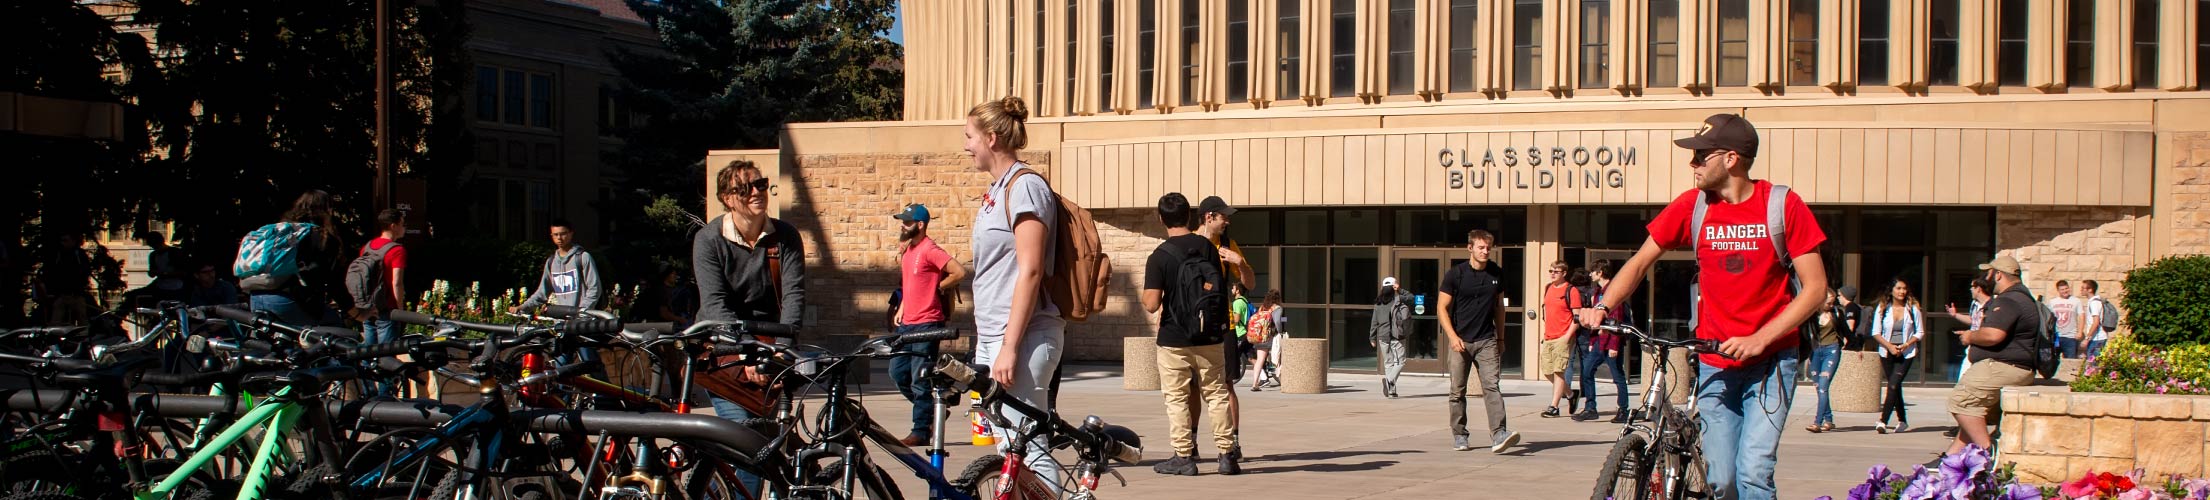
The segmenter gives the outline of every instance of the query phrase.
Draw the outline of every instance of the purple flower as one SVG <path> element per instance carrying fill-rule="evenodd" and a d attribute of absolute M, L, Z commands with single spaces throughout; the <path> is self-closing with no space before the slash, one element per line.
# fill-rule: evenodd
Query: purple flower
<path fill-rule="evenodd" d="M 1927 473 L 1922 466 L 1917 466 L 1917 472 L 1910 482 L 1900 493 L 1900 500 L 1930 500 L 1943 489 L 1942 483 L 1945 479 L 1939 471 Z"/>
<path fill-rule="evenodd" d="M 2037 488 L 2021 484 L 2011 483 L 1997 500 L 2043 500 L 2042 492 Z"/>
<path fill-rule="evenodd" d="M 1951 487 L 1960 482 L 1966 482 L 1986 471 L 1990 460 L 1976 445 L 1968 444 L 1965 449 L 1958 453 L 1952 454 L 1941 459 L 1940 464 L 1942 473 L 1950 479 Z"/>
<path fill-rule="evenodd" d="M 1868 471 L 1868 481 L 1879 482 L 1887 479 L 1891 472 L 1889 468 L 1883 464 L 1879 464 L 1871 467 Z"/>
<path fill-rule="evenodd" d="M 1847 500 L 1873 500 L 1879 493 L 1877 482 L 1868 482 L 1852 488 L 1846 496 Z"/>

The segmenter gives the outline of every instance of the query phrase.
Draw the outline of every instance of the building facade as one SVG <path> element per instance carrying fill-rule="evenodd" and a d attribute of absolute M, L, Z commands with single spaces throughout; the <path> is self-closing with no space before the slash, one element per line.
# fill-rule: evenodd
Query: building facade
<path fill-rule="evenodd" d="M 963 255 L 986 178 L 960 150 L 963 115 L 973 104 L 1014 94 L 1032 105 L 1026 161 L 1048 174 L 1058 192 L 1093 210 L 1116 269 L 1111 306 L 1068 334 L 1073 360 L 1118 360 L 1123 337 L 1153 335 L 1155 320 L 1136 306 L 1143 260 L 1165 234 L 1153 211 L 1160 194 L 1219 195 L 1242 209 L 1229 229 L 1259 270 L 1259 289 L 1285 292 L 1293 336 L 1329 339 L 1331 370 L 1372 371 L 1377 363 L 1365 340 L 1367 311 L 1382 278 L 1394 276 L 1418 297 L 1412 370 L 1437 371 L 1436 288 L 1444 271 L 1466 257 L 1464 234 L 1474 228 L 1496 233 L 1508 291 L 1507 372 L 1532 374 L 1541 319 L 1535 301 L 1548 263 L 1623 259 L 1640 246 L 1656 209 L 1690 188 L 1686 152 L 1671 146 L 1712 113 L 1742 113 L 1758 126 L 1763 143 L 1751 176 L 1790 185 L 1808 201 L 1831 239 L 1821 249 L 1834 281 L 1878 292 L 1901 279 L 1926 303 L 1927 355 L 1913 381 L 1947 383 L 1962 355 L 1943 305 L 1967 307 L 1973 267 L 2002 251 L 2024 261 L 2029 285 L 2046 294 L 2056 280 L 2096 280 L 2122 304 L 2124 272 L 2162 256 L 2210 252 L 2210 94 L 2202 93 L 2210 2 L 2195 0 L 1682 0 L 1678 1 L 1270 0 L 996 0 L 904 3 L 908 53 L 905 122 L 789 124 L 779 150 L 711 152 L 708 167 L 747 157 L 775 170 L 777 209 L 808 238 L 810 333 L 827 336 L 875 332 L 896 277 L 896 208 L 924 202 L 941 218 L 932 231 L 943 246 Z M 1674 251 L 1659 264 L 1631 305 L 1638 322 L 1661 334 L 1684 335 L 1690 318 L 1691 254 Z"/>

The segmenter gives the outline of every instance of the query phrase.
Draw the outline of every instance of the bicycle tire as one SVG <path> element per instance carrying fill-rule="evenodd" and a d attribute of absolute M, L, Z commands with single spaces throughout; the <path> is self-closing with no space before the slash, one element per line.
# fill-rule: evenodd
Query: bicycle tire
<path fill-rule="evenodd" d="M 1645 500 L 1649 499 L 1650 460 L 1647 454 L 1647 439 L 1641 433 L 1630 433 L 1624 435 L 1615 443 L 1599 473 L 1595 488 L 1590 496 L 1591 500 Z M 1622 492 L 1621 486 L 1627 487 Z"/>
<path fill-rule="evenodd" d="M 0 496 L 0 500 L 90 500 L 83 497 L 69 494 L 50 492 L 34 492 L 30 493 L 19 493 Z"/>
<path fill-rule="evenodd" d="M 865 466 L 856 476 L 859 488 L 867 496 L 861 497 L 826 497 L 822 500 L 902 500 L 902 493 L 881 467 L 870 462 L 862 462 Z M 833 484 L 840 480 L 844 469 L 847 465 L 843 460 L 837 460 L 821 468 L 816 474 L 814 478 L 816 484 Z M 793 496 L 800 498 L 806 498 L 801 494 Z"/>
<path fill-rule="evenodd" d="M 37 493 L 50 493 L 67 495 L 81 492 L 82 485 L 67 481 L 54 481 L 55 478 L 68 478 L 74 476 L 64 459 L 47 449 L 34 448 L 0 457 L 0 495 L 21 495 Z"/>
<path fill-rule="evenodd" d="M 205 469 L 193 472 L 191 477 L 170 494 L 170 498 L 181 498 L 189 500 L 203 500 L 219 498 L 234 498 L 242 488 L 240 484 L 230 479 L 216 477 Z M 165 459 L 146 461 L 143 466 L 150 485 L 160 483 L 182 465 L 182 461 Z"/>
<path fill-rule="evenodd" d="M 994 488 L 1003 472 L 1004 456 L 992 454 L 980 456 L 966 467 L 952 482 L 954 488 L 972 498 L 980 499 L 985 498 L 981 493 L 984 488 Z"/>
<path fill-rule="evenodd" d="M 765 497 L 761 492 L 740 492 L 734 472 L 737 466 L 710 459 L 705 459 L 692 466 L 682 479 L 682 489 L 683 497 L 688 500 L 759 500 Z M 761 480 L 763 490 L 767 486 L 764 476 Z M 725 474 L 724 467 L 731 472 Z"/>

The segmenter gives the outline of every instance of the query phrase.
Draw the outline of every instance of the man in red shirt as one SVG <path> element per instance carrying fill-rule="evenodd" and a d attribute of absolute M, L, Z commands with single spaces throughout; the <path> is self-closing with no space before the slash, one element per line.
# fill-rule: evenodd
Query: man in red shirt
<path fill-rule="evenodd" d="M 1539 415 L 1545 418 L 1555 418 L 1561 416 L 1559 407 L 1560 401 L 1577 402 L 1579 398 L 1569 398 L 1566 374 L 1572 358 L 1573 344 L 1572 333 L 1574 329 L 1567 298 L 1573 291 L 1566 279 L 1570 267 L 1563 261 L 1554 261 L 1546 273 L 1551 280 L 1543 289 L 1541 306 L 1544 322 L 1543 339 L 1540 344 L 1539 373 L 1553 384 L 1553 397 L 1548 408 Z"/>
<path fill-rule="evenodd" d="M 369 345 L 389 342 L 396 339 L 398 331 L 396 324 L 389 319 L 389 312 L 401 308 L 406 293 L 404 289 L 404 272 L 407 266 L 407 250 L 396 241 L 404 237 L 406 230 L 403 212 L 393 209 L 386 209 L 379 212 L 376 217 L 380 233 L 364 247 L 359 254 L 365 256 L 373 250 L 389 248 L 384 252 L 383 263 L 387 273 L 386 288 L 390 293 L 378 298 L 375 310 L 356 311 L 363 325 L 363 345 Z M 371 384 L 373 393 L 382 393 L 381 384 Z"/>
<path fill-rule="evenodd" d="M 1775 498 L 1774 470 L 1779 442 L 1795 387 L 1799 339 L 1795 331 L 1820 305 L 1822 294 L 1793 294 L 1788 283 L 1791 276 L 1815 291 L 1826 284 L 1825 267 L 1817 251 L 1826 237 L 1805 203 L 1792 192 L 1774 200 L 1775 185 L 1747 177 L 1760 144 L 1753 125 L 1739 115 L 1721 114 L 1709 117 L 1695 135 L 1674 142 L 1694 152 L 1689 163 L 1695 188 L 1677 197 L 1647 227 L 1650 237 L 1610 284 L 1600 305 L 1578 314 L 1583 325 L 1598 326 L 1610 308 L 1620 307 L 1665 250 L 1694 245 L 1702 293 L 1696 337 L 1717 342 L 1716 352 L 1702 354 L 1696 393 L 1711 498 L 1761 500 Z"/>
<path fill-rule="evenodd" d="M 962 265 L 927 235 L 930 212 L 922 204 L 910 204 L 892 217 L 901 221 L 900 296 L 895 332 L 899 334 L 945 328 L 949 309 L 949 298 L 954 296 L 954 287 L 965 278 L 966 272 Z M 931 387 L 926 372 L 938 353 L 938 341 L 900 346 L 901 350 L 925 355 L 921 357 L 904 356 L 891 359 L 890 374 L 894 383 L 913 406 L 911 433 L 900 441 L 907 446 L 927 446 L 933 437 L 934 421 Z"/>

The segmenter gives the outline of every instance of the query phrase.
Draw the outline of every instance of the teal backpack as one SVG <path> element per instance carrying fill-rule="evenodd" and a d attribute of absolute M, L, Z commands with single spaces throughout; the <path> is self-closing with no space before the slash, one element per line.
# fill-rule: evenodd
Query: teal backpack
<path fill-rule="evenodd" d="M 233 275 L 240 279 L 239 286 L 248 291 L 260 291 L 276 289 L 290 283 L 296 282 L 300 269 L 297 256 L 300 243 L 317 228 L 313 223 L 279 222 L 263 226 L 249 233 L 241 242 L 233 267 Z"/>

